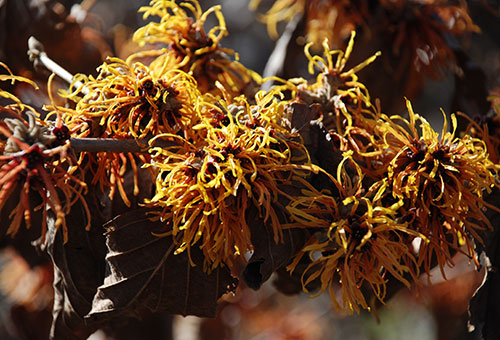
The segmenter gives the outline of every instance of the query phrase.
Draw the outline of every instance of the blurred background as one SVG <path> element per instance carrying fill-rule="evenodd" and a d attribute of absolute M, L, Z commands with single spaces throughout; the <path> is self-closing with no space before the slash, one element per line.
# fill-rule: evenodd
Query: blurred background
<path fill-rule="evenodd" d="M 305 293 L 288 296 L 276 291 L 274 276 L 258 292 L 246 287 L 241 283 L 235 295 L 223 297 L 216 319 L 155 315 L 140 321 L 132 321 L 121 327 L 122 331 L 112 335 L 99 331 L 88 338 L 94 340 L 116 339 L 233 340 L 351 340 L 451 340 L 480 339 L 478 332 L 469 332 L 467 321 L 468 301 L 483 279 L 484 272 L 476 270 L 466 257 L 456 256 L 454 268 L 448 269 L 446 281 L 438 271 L 432 277 L 432 285 L 423 277 L 421 286 L 400 291 L 374 314 L 367 313 L 352 316 L 340 315 L 333 309 L 328 294 L 314 298 Z M 49 74 L 35 69 L 26 55 L 28 37 L 33 35 L 42 42 L 48 55 L 71 73 L 96 73 L 96 69 L 107 56 L 126 57 L 137 48 L 130 40 L 134 30 L 145 23 L 136 10 L 150 1 L 128 0 L 0 0 L 0 61 L 6 63 L 14 73 L 44 82 Z M 385 76 L 381 59 L 359 73 L 361 82 L 366 83 L 374 98 L 380 98 L 384 112 L 395 114 L 404 112 L 404 95 L 412 99 L 415 111 L 429 118 L 437 130 L 442 122 L 441 107 L 446 112 L 467 111 L 472 115 L 485 115 L 491 106 L 486 100 L 489 90 L 500 89 L 500 7 L 496 1 L 476 0 L 468 2 L 471 18 L 481 31 L 462 37 L 449 37 L 458 53 L 455 60 L 464 72 L 460 75 L 452 69 L 445 70 L 436 77 L 424 77 L 420 87 L 404 94 L 404 87 Z M 2 240 L 0 285 L 2 293 L 0 300 L 0 339 L 47 339 L 50 326 L 52 297 L 51 292 L 52 274 L 49 260 L 39 256 L 26 242 L 34 241 L 28 237 L 14 241 Z M 257 19 L 275 2 L 270 0 L 262 1 L 257 12 L 249 10 L 248 0 L 200 0 L 204 10 L 215 4 L 221 4 L 229 33 L 222 45 L 238 52 L 241 63 L 262 74 L 277 42 L 270 38 L 266 26 Z M 277 68 L 276 74 L 283 77 L 308 76 L 302 51 L 304 43 L 298 24 L 287 46 L 287 56 Z M 375 35 L 361 34 L 356 42 L 351 67 L 376 52 L 380 46 Z M 47 100 L 40 93 L 17 87 L 14 93 L 27 104 L 39 107 Z M 278 25 L 278 32 L 285 31 L 286 21 Z M 57 79 L 55 87 L 65 87 L 65 82 Z"/>

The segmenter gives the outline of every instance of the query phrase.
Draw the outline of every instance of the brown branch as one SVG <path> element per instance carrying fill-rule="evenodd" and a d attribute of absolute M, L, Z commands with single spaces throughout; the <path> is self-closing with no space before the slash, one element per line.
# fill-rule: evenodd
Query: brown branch
<path fill-rule="evenodd" d="M 149 145 L 149 140 L 124 139 L 102 138 L 71 138 L 70 141 L 71 148 L 76 152 L 114 152 L 137 153 L 147 153 L 151 147 L 170 147 L 179 145 L 179 143 L 158 139 L 154 141 L 152 145 Z"/>

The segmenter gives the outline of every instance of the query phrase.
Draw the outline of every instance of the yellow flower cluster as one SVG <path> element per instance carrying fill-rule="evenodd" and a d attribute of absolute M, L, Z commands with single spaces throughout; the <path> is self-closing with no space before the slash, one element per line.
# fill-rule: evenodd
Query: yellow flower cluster
<path fill-rule="evenodd" d="M 189 1 L 178 4 L 174 1 L 155 1 L 140 10 L 145 17 L 160 16 L 160 22 L 152 22 L 141 28 L 134 34 L 134 41 L 151 49 L 137 52 L 125 60 L 110 58 L 101 66 L 97 77 L 77 75 L 65 97 L 75 102 L 75 109 L 52 107 L 53 111 L 59 113 L 75 138 L 95 138 L 134 139 L 146 146 L 150 145 L 149 154 L 102 152 L 95 154 L 83 152 L 78 163 L 93 174 L 92 184 L 98 184 L 103 190 L 108 190 L 111 199 L 117 190 L 126 205 L 132 204 L 123 185 L 126 172 L 131 168 L 135 175 L 135 196 L 139 193 L 137 168 L 140 163 L 150 170 L 156 183 L 155 194 L 148 202 L 149 206 L 162 208 L 161 218 L 169 226 L 165 235 L 172 235 L 178 246 L 177 253 L 190 250 L 193 246 L 200 247 L 206 256 L 205 267 L 210 270 L 220 265 L 231 265 L 236 257 L 242 257 L 253 249 L 251 242 L 251 229 L 247 224 L 247 210 L 254 206 L 271 229 L 275 242 L 282 241 L 282 227 L 285 211 L 282 205 L 291 199 L 282 186 L 290 184 L 296 176 L 304 178 L 315 169 L 310 162 L 307 151 L 296 134 L 291 133 L 289 113 L 285 110 L 284 96 L 278 89 L 267 92 L 256 92 L 260 77 L 229 57 L 233 52 L 220 46 L 220 40 L 227 34 L 220 6 L 214 6 L 203 13 L 197 1 Z M 219 23 L 206 33 L 204 27 L 207 18 L 213 14 Z"/>
<path fill-rule="evenodd" d="M 331 174 L 336 189 L 332 192 L 311 187 L 303 191 L 303 195 L 288 206 L 293 222 L 291 227 L 303 227 L 316 232 L 315 236 L 288 268 L 293 271 L 304 254 L 308 252 L 311 263 L 303 273 L 303 288 L 318 278 L 321 282 L 321 292 L 328 289 L 337 308 L 351 312 L 374 307 L 375 301 L 365 299 L 371 295 L 383 302 L 387 281 L 396 279 L 409 287 L 411 279 L 416 280 L 421 269 L 428 272 L 436 264 L 442 269 L 448 265 L 453 265 L 452 256 L 460 251 L 477 263 L 474 242 L 482 242 L 477 231 L 491 226 L 483 211 L 487 208 L 497 209 L 484 201 L 483 196 L 497 186 L 499 166 L 490 160 L 485 142 L 467 135 L 455 137 L 456 119 L 452 114 L 452 132 L 448 131 L 447 118 L 441 133 L 435 132 L 424 118 L 415 113 L 407 100 L 409 119 L 398 116 L 386 116 L 371 104 L 367 89 L 359 83 L 353 73 L 371 62 L 375 56 L 349 71 L 343 73 L 343 67 L 352 47 L 352 36 L 345 54 L 340 51 L 330 51 L 325 41 L 325 59 L 306 52 L 311 64 L 321 70 L 315 83 L 292 86 L 296 93 L 294 101 L 308 105 L 327 128 L 333 140 L 332 147 L 343 154 L 343 160 L 337 165 L 337 174 Z M 333 288 L 339 284 L 343 294 L 340 302 Z M 414 247 L 416 238 L 420 240 L 418 247 Z M 338 55 L 334 64 L 331 55 Z"/>
<path fill-rule="evenodd" d="M 156 136 L 152 143 L 159 139 L 180 140 L 181 145 L 168 148 L 153 147 L 151 166 L 158 170 L 156 194 L 149 204 L 165 208 L 161 218 L 171 224 L 174 238 L 179 237 L 178 254 L 198 242 L 206 257 L 208 266 L 212 269 L 223 263 L 231 265 L 235 257 L 241 257 L 251 250 L 251 227 L 247 223 L 247 210 L 254 205 L 271 228 L 275 242 L 282 241 L 282 232 L 279 206 L 282 199 L 292 199 L 282 187 L 291 183 L 296 176 L 302 177 L 313 169 L 305 148 L 296 137 L 277 123 L 276 118 L 283 114 L 283 105 L 274 98 L 275 92 L 267 94 L 261 93 L 255 97 L 256 104 L 250 105 L 243 97 L 235 98 L 231 104 L 221 98 L 216 105 L 208 105 L 200 110 L 202 114 L 200 123 L 193 127 L 199 137 L 189 141 L 171 133 Z"/>
<path fill-rule="evenodd" d="M 193 126 L 199 123 L 201 109 L 205 101 L 215 103 L 214 99 L 221 95 L 221 91 L 232 98 L 243 93 L 254 95 L 261 77 L 228 56 L 235 55 L 231 50 L 222 48 L 219 43 L 226 34 L 225 22 L 218 5 L 203 13 L 197 1 L 189 1 L 178 4 L 174 1 L 163 1 L 153 0 L 151 5 L 140 8 L 145 17 L 160 16 L 160 22 L 152 22 L 137 30 L 133 38 L 138 44 L 150 48 L 131 55 L 125 60 L 111 58 L 99 67 L 98 77 L 76 75 L 69 91 L 64 91 L 64 96 L 76 103 L 75 109 L 57 107 L 53 110 L 61 115 L 74 136 L 81 138 L 134 138 L 146 146 L 149 139 L 160 134 L 179 134 L 187 140 L 195 138 Z M 124 177 L 128 167 L 134 168 L 134 196 L 139 194 L 137 171 L 138 163 L 149 163 L 149 156 L 144 154 L 101 152 L 96 154 L 82 153 L 79 160 L 79 165 L 86 165 L 93 174 L 93 184 L 99 184 L 102 190 L 109 188 L 109 195 L 112 200 L 118 190 L 124 203 L 130 205 L 130 199 L 124 189 Z M 205 22 L 212 13 L 219 22 L 207 34 L 204 29 Z"/>
<path fill-rule="evenodd" d="M 386 284 L 389 278 L 398 280 L 410 287 L 410 278 L 417 279 L 418 269 L 408 244 L 413 238 L 423 236 L 410 228 L 408 223 L 400 220 L 399 211 L 402 204 L 401 200 L 390 205 L 384 198 L 384 188 L 375 183 L 366 193 L 363 189 L 363 174 L 352 157 L 352 152 L 346 152 L 343 160 L 339 165 L 335 182 L 338 188 L 338 196 L 311 188 L 307 194 L 291 203 L 288 208 L 295 223 L 294 227 L 304 227 L 314 231 L 316 235 L 288 267 L 292 272 L 305 253 L 309 253 L 311 262 L 302 275 L 302 282 L 305 289 L 310 282 L 316 279 L 321 280 L 320 294 L 327 289 L 330 293 L 333 303 L 338 310 L 359 311 L 360 307 L 368 309 L 375 301 L 367 301 L 364 292 L 371 289 L 374 297 L 383 302 L 386 292 Z M 339 303 L 335 289 L 336 284 L 341 284 L 342 298 Z M 352 177 L 347 175 L 348 168 L 356 168 L 357 174 Z"/>

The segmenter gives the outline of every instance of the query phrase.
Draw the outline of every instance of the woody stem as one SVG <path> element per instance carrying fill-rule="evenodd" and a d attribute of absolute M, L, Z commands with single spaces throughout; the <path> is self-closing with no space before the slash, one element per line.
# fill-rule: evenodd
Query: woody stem
<path fill-rule="evenodd" d="M 71 138 L 70 141 L 71 148 L 76 152 L 102 152 L 135 153 L 147 153 L 151 147 L 169 147 L 179 145 L 171 141 L 159 140 L 155 140 L 150 146 L 147 139 L 140 140 L 132 139 L 95 138 Z"/>

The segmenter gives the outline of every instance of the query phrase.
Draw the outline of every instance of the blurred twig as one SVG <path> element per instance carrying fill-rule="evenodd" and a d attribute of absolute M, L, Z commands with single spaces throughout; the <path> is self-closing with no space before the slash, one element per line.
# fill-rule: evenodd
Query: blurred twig
<path fill-rule="evenodd" d="M 61 78 L 69 84 L 73 83 L 73 75 L 58 64 L 50 58 L 48 56 L 44 50 L 43 44 L 34 37 L 32 35 L 28 40 L 28 54 L 29 58 L 33 63 L 35 68 L 43 67 L 55 74 Z M 77 88 L 83 85 L 81 82 L 78 81 L 74 83 Z M 82 93 L 88 94 L 88 90 L 84 87 L 82 89 Z"/>

